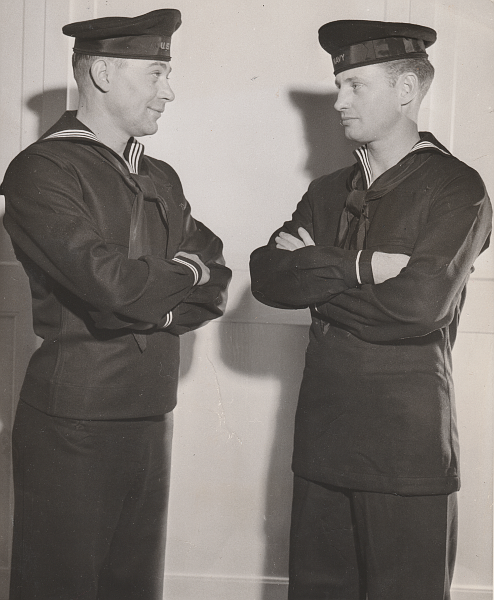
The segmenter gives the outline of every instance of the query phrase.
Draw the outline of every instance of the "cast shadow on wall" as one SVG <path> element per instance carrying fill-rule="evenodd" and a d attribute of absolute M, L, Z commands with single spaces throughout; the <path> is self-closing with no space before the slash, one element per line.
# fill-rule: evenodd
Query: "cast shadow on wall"
<path fill-rule="evenodd" d="M 299 388 L 303 370 L 305 349 L 308 341 L 308 326 L 296 324 L 300 319 L 291 324 L 289 315 L 286 324 L 268 321 L 271 309 L 264 308 L 251 296 L 250 288 L 245 288 L 236 306 L 227 311 L 221 339 L 222 358 L 226 365 L 234 371 L 256 378 L 269 377 L 279 382 L 280 386 L 271 451 L 266 482 L 265 505 L 265 540 L 264 575 L 267 579 L 287 576 L 292 481 L 291 464 L 293 425 Z M 302 90 L 291 90 L 288 97 L 299 112 L 304 125 L 305 143 L 307 150 L 307 159 L 303 167 L 311 180 L 349 165 L 353 162 L 352 147 L 344 137 L 338 114 L 333 107 L 337 94 L 319 93 Z M 274 600 L 280 597 L 276 584 L 265 583 L 261 600 Z M 293 209 L 300 198 L 293 197 Z"/>
<path fill-rule="evenodd" d="M 66 111 L 67 95 L 67 88 L 54 88 L 33 96 L 27 101 L 27 108 L 36 115 L 38 122 L 38 133 L 37 137 L 39 137 L 49 129 L 62 115 Z M 36 141 L 34 139 L 30 141 Z"/>
<path fill-rule="evenodd" d="M 279 597 L 272 578 L 285 577 L 287 573 L 291 494 L 292 486 L 291 465 L 293 425 L 299 387 L 302 375 L 305 349 L 308 341 L 308 325 L 296 325 L 267 323 L 265 319 L 254 322 L 256 308 L 250 290 L 246 290 L 235 308 L 228 312 L 227 320 L 220 325 L 222 361 L 232 370 L 254 380 L 268 380 L 278 385 L 276 396 L 267 396 L 263 399 L 256 398 L 252 401 L 274 404 L 273 421 L 269 428 L 272 437 L 269 441 L 269 453 L 259 465 L 259 469 L 266 472 L 264 487 L 264 507 L 259 518 L 264 517 L 264 553 L 262 573 L 266 579 L 263 589 L 262 600 L 274 600 Z"/>
<path fill-rule="evenodd" d="M 336 93 L 319 93 L 302 90 L 290 90 L 289 97 L 293 105 L 299 112 L 304 125 L 305 143 L 307 150 L 307 159 L 304 166 L 305 171 L 312 180 L 323 175 L 333 172 L 355 162 L 352 152 L 354 146 L 346 140 L 341 126 L 339 113 L 333 108 L 337 97 Z M 299 200 L 294 199 L 294 203 Z"/>

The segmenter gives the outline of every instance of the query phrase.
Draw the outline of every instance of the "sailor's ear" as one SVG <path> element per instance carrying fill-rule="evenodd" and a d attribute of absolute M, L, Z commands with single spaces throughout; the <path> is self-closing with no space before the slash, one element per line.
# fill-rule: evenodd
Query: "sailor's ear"
<path fill-rule="evenodd" d="M 109 60 L 104 57 L 98 57 L 92 64 L 90 68 L 90 73 L 91 79 L 95 86 L 103 92 L 109 91 L 110 85 L 111 76 L 111 72 L 113 69 L 113 64 Z"/>

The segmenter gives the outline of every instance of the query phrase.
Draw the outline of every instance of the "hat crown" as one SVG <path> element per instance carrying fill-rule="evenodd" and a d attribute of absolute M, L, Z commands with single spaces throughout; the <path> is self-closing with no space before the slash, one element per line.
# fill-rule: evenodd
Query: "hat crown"
<path fill-rule="evenodd" d="M 431 28 L 416 24 L 391 22 L 359 20 L 341 20 L 327 23 L 319 29 L 319 41 L 321 45 L 332 57 L 335 70 L 335 74 L 350 68 L 405 58 L 413 58 L 428 57 L 425 49 L 436 41 L 436 32 Z"/>
<path fill-rule="evenodd" d="M 152 59 L 168 61 L 170 57 L 171 35 L 181 26 L 181 13 L 176 9 L 159 9 L 136 17 L 106 17 L 72 23 L 64 26 L 62 30 L 65 35 L 76 38 L 74 48 L 74 53 L 127 58 Z"/>

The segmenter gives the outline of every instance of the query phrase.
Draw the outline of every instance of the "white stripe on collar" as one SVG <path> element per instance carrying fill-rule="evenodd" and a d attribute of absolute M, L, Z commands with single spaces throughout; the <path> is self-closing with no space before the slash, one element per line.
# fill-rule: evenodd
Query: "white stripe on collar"
<path fill-rule="evenodd" d="M 357 155 L 360 160 L 364 173 L 366 181 L 366 187 L 369 188 L 372 181 L 372 171 L 368 156 L 368 150 L 366 145 L 360 147 L 355 150 L 355 154 Z"/>
<path fill-rule="evenodd" d="M 441 148 L 432 142 L 425 140 L 421 140 L 415 144 L 411 151 L 411 152 L 419 150 L 426 148 L 431 148 L 435 149 L 448 156 L 451 156 L 451 153 L 445 149 Z"/>
<path fill-rule="evenodd" d="M 144 145 L 133 138 L 131 138 L 124 151 L 124 157 L 131 173 L 138 174 L 139 160 L 144 151 Z M 54 139 L 78 138 L 100 142 L 96 135 L 90 131 L 78 129 L 68 129 L 66 130 L 62 130 L 49 135 L 43 140 Z"/>
<path fill-rule="evenodd" d="M 128 144 L 124 152 L 124 155 L 129 165 L 130 169 L 133 174 L 138 174 L 139 160 L 144 151 L 144 145 L 133 138 Z"/>
<path fill-rule="evenodd" d="M 360 160 L 363 170 L 366 182 L 366 187 L 369 188 L 372 182 L 372 170 L 369 159 L 369 155 L 367 145 L 365 144 L 355 150 L 355 153 Z M 409 154 L 422 149 L 431 148 L 439 151 L 445 155 L 451 156 L 450 152 L 441 148 L 432 142 L 424 139 L 421 139 L 413 146 Z"/>
<path fill-rule="evenodd" d="M 73 138 L 73 137 L 86 139 L 90 139 L 94 141 L 99 141 L 95 134 L 89 131 L 76 129 L 67 129 L 69 130 L 64 130 L 56 132 L 42 139 L 46 140 L 50 139 L 67 138 Z"/>

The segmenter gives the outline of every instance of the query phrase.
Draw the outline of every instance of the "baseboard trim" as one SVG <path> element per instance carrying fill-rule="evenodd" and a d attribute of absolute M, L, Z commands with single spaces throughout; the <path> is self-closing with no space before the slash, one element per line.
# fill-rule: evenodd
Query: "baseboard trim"
<path fill-rule="evenodd" d="M 286 600 L 288 583 L 287 578 L 263 577 L 241 577 L 213 576 L 178 574 L 165 574 L 165 596 L 167 600 L 189 600 L 193 598 L 200 600 Z"/>
<path fill-rule="evenodd" d="M 453 587 L 451 591 L 452 600 L 493 600 L 493 588 L 483 587 L 469 587 L 471 588 L 463 587 Z"/>
<path fill-rule="evenodd" d="M 286 600 L 287 594 L 288 580 L 284 578 L 265 577 L 261 578 L 193 575 L 183 574 L 166 574 L 165 579 L 165 596 L 167 600 L 189 600 L 193 598 L 200 600 Z M 452 587 L 451 600 L 493 600 L 493 588 L 481 587 Z"/>
<path fill-rule="evenodd" d="M 288 583 L 287 578 L 263 577 L 228 577 L 181 574 L 166 574 L 165 579 L 165 596 L 167 600 L 189 600 L 193 598 L 197 600 L 286 600 Z M 493 589 L 485 587 L 453 587 L 451 596 L 453 600 L 493 600 Z M 8 600 L 9 569 L 0 568 L 0 600 Z"/>

